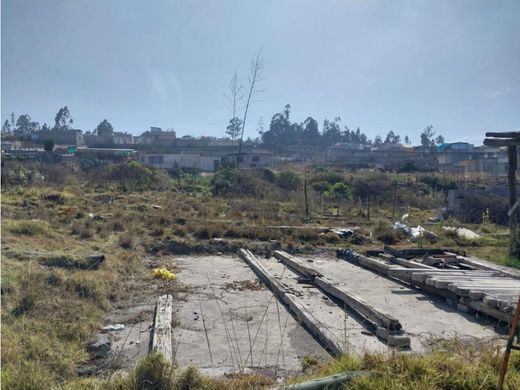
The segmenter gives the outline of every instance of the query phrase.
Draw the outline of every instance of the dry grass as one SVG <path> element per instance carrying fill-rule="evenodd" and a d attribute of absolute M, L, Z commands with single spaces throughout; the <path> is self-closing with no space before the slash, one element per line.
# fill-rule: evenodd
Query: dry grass
<path fill-rule="evenodd" d="M 324 208 L 320 195 L 310 190 L 311 223 L 302 228 L 284 228 L 279 225 L 299 226 L 303 224 L 303 193 L 285 192 L 258 173 L 252 173 L 244 179 L 248 193 L 213 197 L 207 180 L 197 180 L 188 193 L 178 189 L 171 190 L 172 182 L 161 174 L 136 168 L 139 174 L 133 181 L 119 181 L 109 176 L 93 187 L 83 175 L 66 175 L 54 184 L 33 186 L 27 182 L 2 189 L 2 383 L 8 389 L 67 388 L 71 389 L 100 388 L 137 389 L 142 378 L 153 378 L 170 388 L 184 388 L 188 384 L 205 388 L 241 389 L 270 384 L 269 380 L 260 376 L 240 376 L 219 380 L 204 378 L 195 369 L 175 370 L 154 358 L 144 362 L 125 379 L 112 381 L 77 378 L 77 368 L 89 359 L 84 342 L 99 329 L 100 322 L 113 303 L 123 296 L 132 279 L 146 278 L 149 273 L 141 260 L 151 253 L 175 253 L 177 249 L 197 253 L 209 250 L 220 251 L 254 243 L 267 247 L 273 239 L 285 247 L 300 250 L 356 245 L 356 242 L 343 240 L 333 233 L 320 234 L 318 226 L 362 226 L 366 232 L 379 230 L 390 235 L 391 209 L 388 203 L 377 199 L 371 206 L 371 221 L 359 213 L 359 203 L 356 199 L 344 204 L 340 219 L 323 213 Z M 356 382 L 357 388 L 406 388 L 413 385 L 422 388 L 469 388 L 478 383 L 485 387 L 496 382 L 496 357 L 490 349 L 481 351 L 462 346 L 458 349 L 439 350 L 427 356 L 405 355 L 367 355 L 361 359 L 345 357 L 335 365 L 322 368 L 321 373 L 360 368 L 370 369 L 376 374 Z M 53 268 L 15 254 L 36 251 L 79 258 L 97 252 L 106 253 L 107 259 L 99 270 L 63 269 Z M 514 266 L 504 257 L 507 247 L 503 237 L 488 237 L 475 243 L 462 242 L 443 234 L 439 226 L 431 226 L 439 235 L 438 246 L 462 247 L 472 254 Z M 399 206 L 419 205 L 428 209 L 411 208 L 410 224 L 423 224 L 427 216 L 434 216 L 440 194 L 435 193 L 408 200 L 403 194 Z M 388 182 L 378 174 L 363 181 L 360 174 L 335 173 L 348 183 L 375 188 Z M 357 248 L 382 245 L 386 238 L 377 235 Z M 144 185 L 155 177 L 160 178 L 155 190 L 149 191 Z M 257 193 L 249 187 L 253 184 L 266 182 L 266 190 Z M 418 245 L 397 237 L 399 246 L 414 247 Z M 482 227 L 488 235 L 494 233 L 494 224 Z M 518 385 L 518 372 L 511 375 L 512 385 Z M 213 238 L 221 238 L 230 244 L 222 245 Z M 515 358 L 511 364 L 518 369 L 520 360 Z M 312 370 L 315 365 L 308 361 L 307 369 Z M 318 180 L 328 180 L 329 176 L 324 175 Z M 412 197 L 413 183 L 407 197 Z"/>

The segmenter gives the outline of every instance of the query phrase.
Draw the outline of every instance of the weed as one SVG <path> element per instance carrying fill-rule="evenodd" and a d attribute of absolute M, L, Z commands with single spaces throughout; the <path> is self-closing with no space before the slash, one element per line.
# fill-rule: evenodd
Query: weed
<path fill-rule="evenodd" d="M 128 232 L 119 236 L 119 246 L 125 249 L 131 249 L 133 246 L 134 237 L 134 233 L 132 232 Z"/>
<path fill-rule="evenodd" d="M 49 235 L 48 225 L 44 222 L 40 221 L 18 220 L 16 221 L 7 221 L 4 226 L 5 230 L 12 234 L 29 236 L 44 235 Z"/>

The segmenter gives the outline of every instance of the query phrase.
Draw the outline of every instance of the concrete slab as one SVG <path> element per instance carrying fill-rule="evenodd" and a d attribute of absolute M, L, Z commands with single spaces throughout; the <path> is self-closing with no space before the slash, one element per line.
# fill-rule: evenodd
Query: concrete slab
<path fill-rule="evenodd" d="M 221 256 L 201 256 L 199 257 L 176 257 L 174 261 L 177 269 L 177 283 L 189 286 L 187 293 L 178 293 L 178 299 L 174 303 L 174 312 L 179 322 L 172 332 L 174 360 L 181 366 L 194 365 L 206 373 L 213 375 L 222 375 L 228 372 L 253 371 L 276 377 L 282 377 L 300 372 L 302 359 L 309 354 L 322 362 L 331 359 L 330 355 L 301 327 L 278 300 L 263 285 L 256 283 L 257 279 L 252 270 L 239 257 Z"/>
<path fill-rule="evenodd" d="M 382 309 L 399 319 L 407 335 L 411 336 L 411 348 L 415 351 L 423 351 L 427 349 L 427 340 L 433 338 L 449 338 L 453 337 L 466 338 L 475 338 L 488 340 L 503 339 L 504 336 L 496 332 L 494 328 L 495 322 L 478 319 L 473 315 L 459 312 L 442 300 L 422 293 L 418 290 L 409 288 L 401 284 L 343 260 L 330 257 L 300 256 L 302 260 L 312 259 L 312 267 L 334 282 L 347 287 L 366 301 Z"/>
<path fill-rule="evenodd" d="M 337 342 L 343 346 L 343 350 L 348 351 L 352 353 L 359 354 L 366 350 L 373 351 L 388 351 L 388 346 L 381 341 L 374 335 L 371 334 L 363 324 L 361 319 L 356 318 L 354 314 L 348 311 L 343 309 L 325 295 L 316 287 L 312 285 L 299 283 L 300 276 L 288 268 L 273 257 L 269 260 L 261 259 L 261 264 L 283 284 L 300 298 L 308 308 L 331 332 L 337 336 Z"/>

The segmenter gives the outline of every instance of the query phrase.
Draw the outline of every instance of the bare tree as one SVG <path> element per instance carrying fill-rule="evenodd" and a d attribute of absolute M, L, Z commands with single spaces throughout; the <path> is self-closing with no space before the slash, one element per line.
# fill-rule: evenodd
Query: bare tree
<path fill-rule="evenodd" d="M 232 118 L 236 117 L 237 106 L 242 99 L 244 98 L 243 93 L 243 85 L 239 83 L 237 72 L 236 69 L 232 78 L 229 85 L 229 96 L 226 96 L 230 103 L 232 110 Z"/>
<path fill-rule="evenodd" d="M 237 160 L 237 168 L 239 165 L 238 157 L 241 155 L 244 131 L 246 123 L 248 111 L 251 104 L 254 99 L 254 96 L 261 91 L 257 88 L 257 84 L 262 80 L 262 72 L 264 65 L 263 61 L 261 57 L 261 49 L 255 58 L 252 59 L 250 69 L 249 81 L 249 85 L 242 123 L 242 127 L 241 132 Z"/>

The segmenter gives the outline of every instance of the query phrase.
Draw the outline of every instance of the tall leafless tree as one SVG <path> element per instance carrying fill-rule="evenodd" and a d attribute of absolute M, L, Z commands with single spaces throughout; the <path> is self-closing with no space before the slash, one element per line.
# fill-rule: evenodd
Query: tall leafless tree
<path fill-rule="evenodd" d="M 243 85 L 239 83 L 238 77 L 236 69 L 232 78 L 229 85 L 229 96 L 226 96 L 230 103 L 232 110 L 232 118 L 235 118 L 236 116 L 237 107 L 240 101 L 244 99 L 243 92 Z"/>
<path fill-rule="evenodd" d="M 250 72 L 248 80 L 249 84 L 248 92 L 245 106 L 239 145 L 237 160 L 237 168 L 239 164 L 238 158 L 241 154 L 242 150 L 243 136 L 247 118 L 249 108 L 255 97 L 262 90 L 259 90 L 257 85 L 262 79 L 262 73 L 264 65 L 260 50 L 255 58 L 252 59 L 250 68 Z"/>

